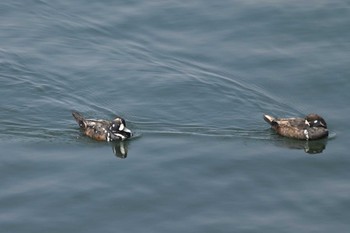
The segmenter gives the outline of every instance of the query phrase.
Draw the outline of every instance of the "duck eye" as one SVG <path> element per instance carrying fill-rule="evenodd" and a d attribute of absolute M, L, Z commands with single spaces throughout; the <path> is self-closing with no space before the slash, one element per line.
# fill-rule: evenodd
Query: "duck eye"
<path fill-rule="evenodd" d="M 114 123 L 109 127 L 110 130 L 114 132 L 115 131 L 117 131 L 118 125 Z"/>

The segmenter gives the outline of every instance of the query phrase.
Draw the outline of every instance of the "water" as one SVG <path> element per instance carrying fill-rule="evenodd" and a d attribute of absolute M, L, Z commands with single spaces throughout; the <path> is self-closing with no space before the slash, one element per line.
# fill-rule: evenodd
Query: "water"
<path fill-rule="evenodd" d="M 1 1 L 0 6 L 0 121 L 1 159 L 0 226 L 1 232 L 240 232 L 347 232 L 350 228 L 349 170 L 350 160 L 348 156 L 350 83 L 349 78 L 349 4 L 345 1 L 230 1 L 205 1 L 123 1 L 117 2 L 61 1 L 54 3 L 47 1 Z M 330 139 L 314 142 L 301 142 L 281 138 L 270 131 L 261 114 L 267 113 L 278 116 L 303 116 L 310 112 L 317 112 L 325 118 L 331 131 Z M 111 119 L 117 114 L 123 116 L 137 136 L 123 145 L 95 142 L 83 136 L 71 115 L 73 109 L 91 117 Z M 119 152 L 122 147 L 128 151 L 126 157 Z"/>

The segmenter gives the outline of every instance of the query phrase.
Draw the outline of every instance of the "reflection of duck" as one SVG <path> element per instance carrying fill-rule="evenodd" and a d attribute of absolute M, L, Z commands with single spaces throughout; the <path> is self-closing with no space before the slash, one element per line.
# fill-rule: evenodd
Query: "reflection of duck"
<path fill-rule="evenodd" d="M 127 157 L 128 151 L 128 145 L 126 141 L 126 143 L 122 141 L 118 142 L 117 142 L 112 145 L 112 149 L 115 156 L 119 158 L 124 159 Z"/>
<path fill-rule="evenodd" d="M 264 120 L 270 124 L 272 129 L 278 133 L 279 135 L 291 138 L 299 139 L 304 140 L 313 140 L 327 137 L 328 133 L 327 124 L 323 118 L 316 114 L 310 114 L 303 118 L 275 118 L 268 115 L 264 115 Z"/>
<path fill-rule="evenodd" d="M 72 112 L 73 116 L 83 131 L 85 135 L 96 140 L 101 141 L 113 141 L 124 140 L 131 137 L 132 133 L 127 127 L 126 129 L 126 124 L 124 119 L 120 117 L 115 118 L 113 121 L 101 120 L 89 119 L 85 119 L 80 113 L 76 112 Z"/>
<path fill-rule="evenodd" d="M 303 149 L 305 153 L 311 154 L 315 154 L 322 153 L 326 148 L 327 141 L 326 139 L 314 140 L 295 140 L 287 138 L 276 138 L 276 140 L 273 140 L 274 144 L 277 146 L 290 149 Z"/>

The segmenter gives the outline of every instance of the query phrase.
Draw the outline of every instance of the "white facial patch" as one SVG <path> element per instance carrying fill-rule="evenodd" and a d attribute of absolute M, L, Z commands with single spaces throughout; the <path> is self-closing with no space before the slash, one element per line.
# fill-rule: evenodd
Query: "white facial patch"
<path fill-rule="evenodd" d="M 315 125 L 317 122 L 318 124 L 318 120 L 314 120 Z"/>
<path fill-rule="evenodd" d="M 119 127 L 119 131 L 123 131 L 125 127 L 123 123 L 121 123 Z"/>
<path fill-rule="evenodd" d="M 310 126 L 310 124 L 308 120 L 305 120 L 305 124 L 309 126 Z"/>

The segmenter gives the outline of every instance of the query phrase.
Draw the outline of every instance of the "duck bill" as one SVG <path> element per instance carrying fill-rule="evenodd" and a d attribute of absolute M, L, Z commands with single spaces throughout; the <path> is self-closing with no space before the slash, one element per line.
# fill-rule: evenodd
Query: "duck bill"
<path fill-rule="evenodd" d="M 124 126 L 123 132 L 125 132 L 129 134 L 131 136 L 129 137 L 133 136 L 133 134 L 131 130 L 125 127 Z"/>

